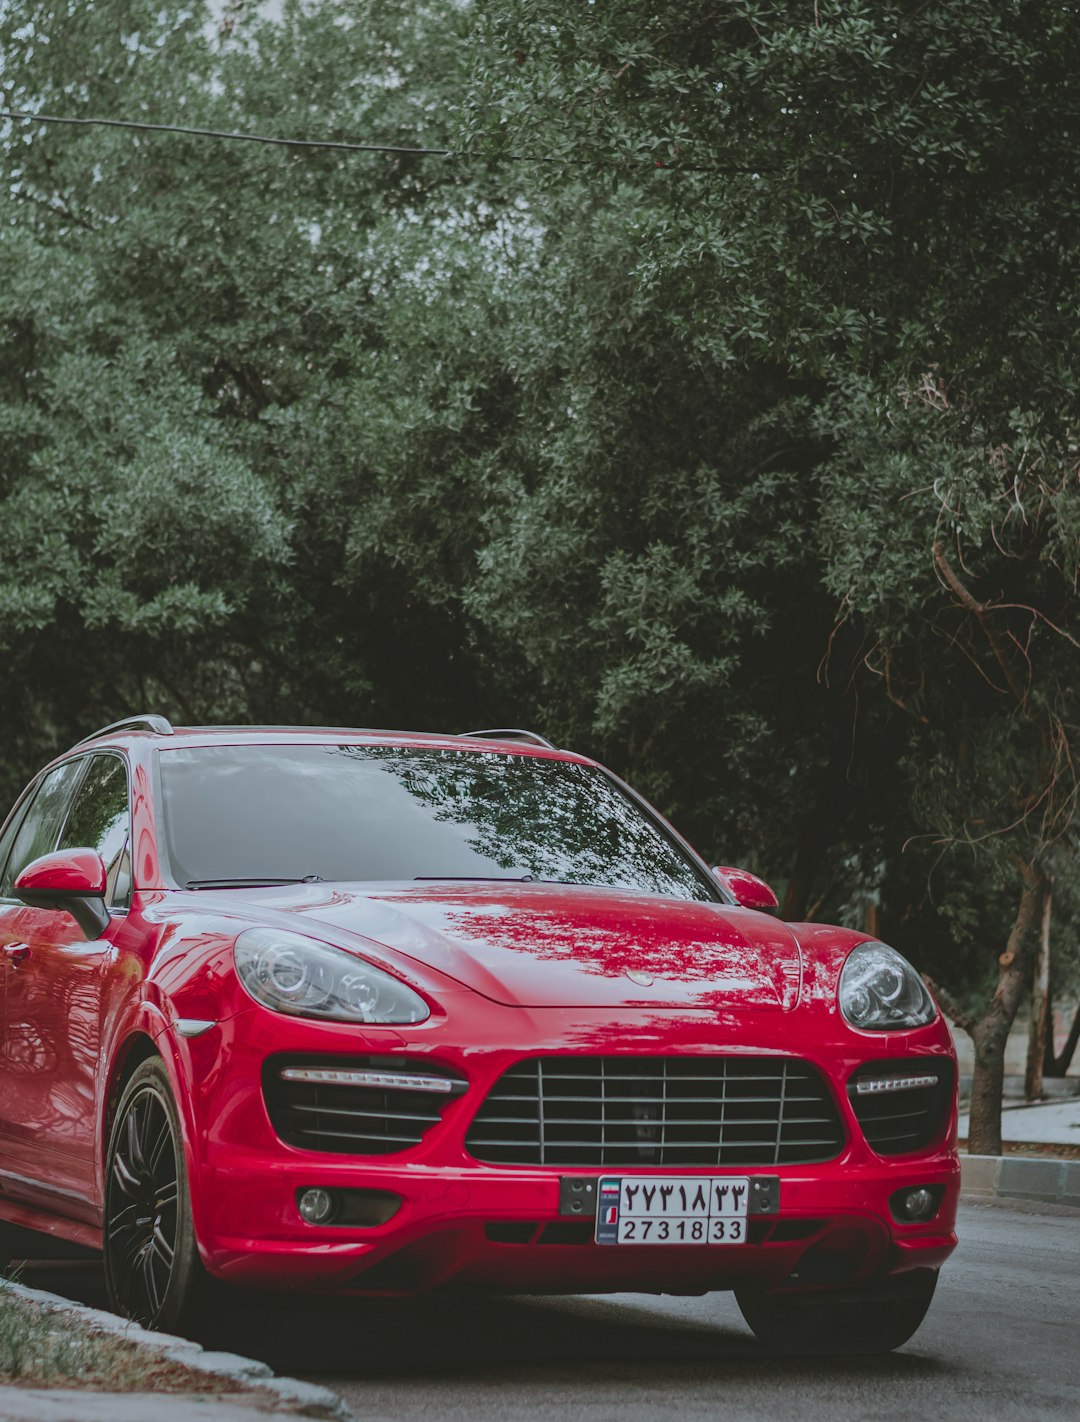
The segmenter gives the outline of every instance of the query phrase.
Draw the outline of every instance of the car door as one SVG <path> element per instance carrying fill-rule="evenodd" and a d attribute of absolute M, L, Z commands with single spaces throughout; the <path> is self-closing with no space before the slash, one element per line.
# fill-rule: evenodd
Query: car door
<path fill-rule="evenodd" d="M 3 980 L 0 1025 L 0 1170 L 6 1175 L 14 1169 L 17 1150 L 13 1150 L 12 1122 L 20 1108 L 17 1103 L 28 1044 L 10 1029 L 12 1011 L 20 996 L 21 984 L 13 980 L 24 968 L 31 953 L 25 937 L 31 913 L 13 894 L 14 879 L 27 862 L 55 847 L 76 784 L 84 769 L 83 761 L 78 760 L 58 766 L 31 786 L 11 817 L 4 833 L 3 869 L 0 878 L 0 976 Z"/>
<path fill-rule="evenodd" d="M 103 968 L 111 953 L 111 928 L 98 940 L 88 942 L 69 912 L 19 906 L 10 917 L 16 933 L 7 948 L 6 997 L 3 1051 L 0 1060 L 0 1148 L 7 1171 L 56 1197 L 52 1206 L 91 1219 L 95 1171 L 95 1088 L 100 1046 L 100 997 Z M 108 872 L 108 897 L 121 912 L 130 890 L 127 772 L 123 760 L 116 754 L 100 754 L 65 763 L 45 779 L 16 837 L 2 888 L 10 895 L 16 874 L 32 859 L 55 848 L 90 847 L 102 853 Z M 38 1203 L 49 1202 L 38 1192 Z"/>
<path fill-rule="evenodd" d="M 0 1059 L 3 1054 L 5 1040 L 6 1002 L 6 991 L 8 971 L 21 952 L 15 930 L 15 921 L 19 905 L 14 901 L 0 898 Z M 6 820 L 0 833 L 0 885 L 5 880 L 5 870 L 15 837 L 38 787 L 33 782 L 23 793 Z"/>

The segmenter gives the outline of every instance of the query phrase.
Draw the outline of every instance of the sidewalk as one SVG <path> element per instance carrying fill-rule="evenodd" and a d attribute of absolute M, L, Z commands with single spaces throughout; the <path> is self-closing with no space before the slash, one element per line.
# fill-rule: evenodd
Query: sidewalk
<path fill-rule="evenodd" d="M 1080 1208 L 1080 1159 L 1010 1155 L 996 1157 L 961 1154 L 963 1194 L 973 1197 L 994 1197 Z M 1080 1097 L 1032 1105 L 1006 1105 L 1002 1119 L 1003 1142 L 1080 1147 Z M 966 1140 L 969 1126 L 968 1112 L 962 1112 L 959 1119 L 960 1140 Z"/>
<path fill-rule="evenodd" d="M 298 1422 L 302 1419 L 317 1419 L 321 1422 L 353 1422 L 354 1415 L 342 1398 L 326 1387 L 275 1374 L 265 1362 L 207 1348 L 187 1338 L 147 1330 L 114 1314 L 7 1279 L 3 1290 L 55 1316 L 57 1330 L 63 1332 L 66 1320 L 73 1316 L 82 1329 L 124 1340 L 141 1350 L 149 1366 L 171 1361 L 195 1377 L 194 1391 L 121 1392 L 36 1385 L 0 1384 L 0 1422 Z M 220 1388 L 223 1379 L 233 1385 L 227 1391 Z"/>
<path fill-rule="evenodd" d="M 0 1422 L 291 1422 L 299 1422 L 300 1414 L 291 1409 L 284 1409 L 268 1394 L 216 1397 L 209 1386 L 206 1395 L 96 1392 L 73 1389 L 28 1389 L 0 1385 Z"/>
<path fill-rule="evenodd" d="M 1080 1146 L 1080 1096 L 1063 1100 L 1054 1100 L 1032 1105 L 1005 1103 L 1002 1120 L 1002 1137 L 1006 1141 Z M 962 1140 L 967 1138 L 969 1123 L 968 1112 L 962 1110 L 959 1120 L 959 1135 Z"/>

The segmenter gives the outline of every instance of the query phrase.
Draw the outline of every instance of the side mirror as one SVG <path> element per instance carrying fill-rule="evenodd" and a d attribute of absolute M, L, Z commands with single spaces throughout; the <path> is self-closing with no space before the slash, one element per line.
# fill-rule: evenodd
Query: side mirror
<path fill-rule="evenodd" d="M 111 920 L 105 904 L 106 868 L 100 855 L 90 848 L 77 848 L 48 854 L 34 860 L 24 868 L 15 880 L 14 894 L 30 907 L 70 911 L 87 938 L 93 940 L 99 938 Z"/>
<path fill-rule="evenodd" d="M 735 897 L 737 903 L 744 908 L 763 910 L 779 908 L 779 901 L 773 889 L 760 878 L 746 870 L 730 867 L 716 866 L 712 871 Z"/>

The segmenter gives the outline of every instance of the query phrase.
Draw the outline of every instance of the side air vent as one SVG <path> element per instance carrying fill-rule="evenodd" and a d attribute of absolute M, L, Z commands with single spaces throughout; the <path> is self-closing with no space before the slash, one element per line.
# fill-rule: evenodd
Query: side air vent
<path fill-rule="evenodd" d="M 445 1107 L 468 1088 L 465 1081 L 441 1068 L 402 1062 L 395 1058 L 336 1057 L 279 1057 L 268 1060 L 263 1073 L 264 1098 L 274 1131 L 287 1144 L 307 1150 L 353 1155 L 387 1155 L 414 1147 L 439 1120 Z"/>
<path fill-rule="evenodd" d="M 848 1090 L 853 1109 L 870 1147 L 879 1155 L 890 1156 L 905 1154 L 927 1148 L 942 1131 L 952 1098 L 954 1075 L 951 1062 L 933 1058 L 902 1059 L 865 1065 L 850 1080 Z"/>

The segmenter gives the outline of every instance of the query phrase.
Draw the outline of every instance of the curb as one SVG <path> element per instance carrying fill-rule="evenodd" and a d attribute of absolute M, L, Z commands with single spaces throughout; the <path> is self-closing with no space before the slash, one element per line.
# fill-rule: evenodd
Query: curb
<path fill-rule="evenodd" d="M 83 1305 L 63 1297 L 3 1279 L 0 1286 L 19 1297 L 51 1311 L 73 1314 L 87 1327 L 97 1332 L 119 1336 L 136 1345 L 151 1350 L 167 1360 L 210 1375 L 229 1378 L 269 1392 L 303 1416 L 340 1422 L 356 1422 L 355 1415 L 341 1397 L 329 1389 L 297 1379 L 275 1376 L 268 1364 L 232 1353 L 207 1350 L 197 1343 L 179 1336 L 150 1331 L 117 1315 Z"/>
<path fill-rule="evenodd" d="M 974 1198 L 996 1197 L 1080 1208 L 1080 1160 L 1007 1156 L 1002 1157 L 961 1155 L 961 1189 L 963 1194 Z"/>

